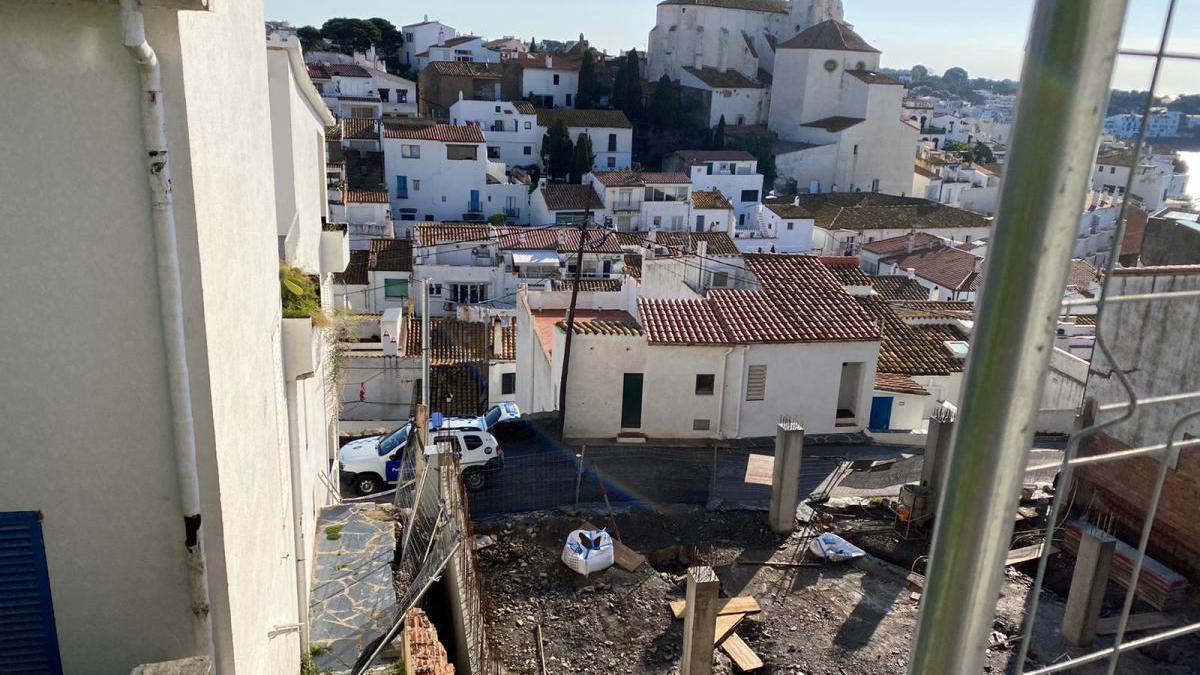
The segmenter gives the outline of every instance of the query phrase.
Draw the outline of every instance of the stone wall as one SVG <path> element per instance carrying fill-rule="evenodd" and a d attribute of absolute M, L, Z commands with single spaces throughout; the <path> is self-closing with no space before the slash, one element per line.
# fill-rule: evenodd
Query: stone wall
<path fill-rule="evenodd" d="M 445 649 L 439 640 L 436 629 L 422 610 L 414 608 L 405 616 L 405 635 L 404 639 L 407 644 L 406 657 L 410 660 L 405 663 L 405 672 L 414 675 L 455 675 L 455 667 L 450 663 Z"/>

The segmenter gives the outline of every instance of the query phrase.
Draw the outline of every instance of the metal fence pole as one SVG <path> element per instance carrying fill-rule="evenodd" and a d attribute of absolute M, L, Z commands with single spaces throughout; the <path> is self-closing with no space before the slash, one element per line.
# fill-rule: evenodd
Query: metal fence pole
<path fill-rule="evenodd" d="M 1039 0 L 1035 9 L 1023 71 L 1014 132 L 975 323 L 958 424 L 940 500 L 919 624 L 909 674 L 980 673 L 991 628 L 1021 485 L 1072 252 L 1101 126 L 1126 6 L 1125 0 L 1099 3 L 1088 0 Z"/>

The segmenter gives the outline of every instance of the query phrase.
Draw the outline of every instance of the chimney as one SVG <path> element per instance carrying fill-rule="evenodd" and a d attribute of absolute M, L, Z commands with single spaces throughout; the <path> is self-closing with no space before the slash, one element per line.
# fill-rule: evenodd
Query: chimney
<path fill-rule="evenodd" d="M 545 68 L 549 69 L 553 68 L 553 57 L 550 55 L 546 55 L 545 60 Z"/>
<path fill-rule="evenodd" d="M 905 271 L 906 276 L 911 280 L 916 280 L 915 268 L 906 268 Z"/>
<path fill-rule="evenodd" d="M 974 271 L 977 273 L 982 273 L 985 260 L 982 256 L 977 256 L 974 262 Z"/>
<path fill-rule="evenodd" d="M 461 89 L 458 92 L 458 100 L 463 102 L 464 98 L 464 93 Z"/>
<path fill-rule="evenodd" d="M 906 252 L 911 254 L 914 250 L 915 244 L 915 230 L 910 230 L 906 236 Z"/>
<path fill-rule="evenodd" d="M 425 22 L 428 22 L 428 14 L 425 14 L 423 18 L 424 23 Z"/>
<path fill-rule="evenodd" d="M 493 358 L 500 359 L 503 355 L 503 326 L 498 316 L 492 320 L 492 332 Z"/>
<path fill-rule="evenodd" d="M 793 205 L 799 207 L 800 203 L 799 195 L 796 195 L 793 200 Z"/>

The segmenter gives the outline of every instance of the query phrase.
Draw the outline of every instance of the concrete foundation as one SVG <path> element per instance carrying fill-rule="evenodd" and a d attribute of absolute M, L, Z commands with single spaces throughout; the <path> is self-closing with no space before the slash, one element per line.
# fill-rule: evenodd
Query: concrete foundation
<path fill-rule="evenodd" d="M 712 567 L 693 567 L 688 570 L 686 593 L 686 606 L 684 617 L 683 646 L 680 675 L 711 675 L 713 667 L 713 655 L 718 605 L 719 581 Z"/>
<path fill-rule="evenodd" d="M 775 456 L 773 467 L 772 489 L 769 513 L 769 525 L 774 532 L 782 534 L 793 532 L 795 524 L 795 513 L 799 496 L 799 479 L 804 439 L 804 428 L 797 423 L 784 421 L 779 423 L 777 430 Z"/>
<path fill-rule="evenodd" d="M 1116 547 L 1116 540 L 1099 530 L 1082 533 L 1063 620 L 1062 634 L 1065 641 L 1077 647 L 1090 647 L 1094 641 L 1098 619 L 1109 575 L 1112 558 Z"/>

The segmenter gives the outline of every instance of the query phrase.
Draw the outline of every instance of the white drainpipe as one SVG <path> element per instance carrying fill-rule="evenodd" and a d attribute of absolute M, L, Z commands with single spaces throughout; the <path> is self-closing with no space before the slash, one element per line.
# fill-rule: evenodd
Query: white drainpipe
<path fill-rule="evenodd" d="M 302 380 L 292 380 L 285 383 L 285 394 L 287 409 L 289 432 L 289 474 L 291 494 L 291 516 L 292 520 L 297 610 L 297 621 L 301 654 L 308 654 L 310 636 L 308 616 L 307 545 L 305 537 L 305 525 L 303 516 L 301 458 L 300 440 L 306 430 L 300 428 L 299 417 L 300 402 L 299 398 L 302 392 Z"/>
<path fill-rule="evenodd" d="M 726 438 L 724 431 L 723 417 L 724 401 L 727 394 L 729 373 L 728 368 L 728 357 L 734 351 L 734 346 L 729 346 L 722 356 L 722 384 L 717 412 L 718 432 L 718 438 Z"/>
<path fill-rule="evenodd" d="M 205 656 L 216 663 L 210 612 L 206 560 L 202 544 L 200 493 L 182 301 L 182 287 L 177 244 L 160 66 L 155 52 L 146 40 L 144 18 L 136 0 L 120 0 L 123 44 L 138 64 L 142 85 L 142 122 L 155 237 L 161 320 L 166 349 L 176 466 L 185 531 L 185 542 L 192 612 L 195 618 L 195 640 L 206 649 Z"/>

